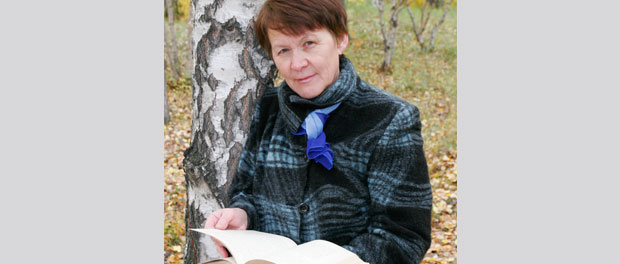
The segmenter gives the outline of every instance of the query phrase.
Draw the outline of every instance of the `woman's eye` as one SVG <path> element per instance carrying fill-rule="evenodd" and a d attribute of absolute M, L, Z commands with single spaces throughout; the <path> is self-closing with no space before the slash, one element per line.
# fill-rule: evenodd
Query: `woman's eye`
<path fill-rule="evenodd" d="M 315 44 L 315 42 L 313 41 L 306 41 L 305 44 L 305 46 L 309 46 Z"/>
<path fill-rule="evenodd" d="M 278 54 L 282 54 L 287 52 L 289 50 L 287 49 L 282 49 L 280 50 L 279 50 Z"/>

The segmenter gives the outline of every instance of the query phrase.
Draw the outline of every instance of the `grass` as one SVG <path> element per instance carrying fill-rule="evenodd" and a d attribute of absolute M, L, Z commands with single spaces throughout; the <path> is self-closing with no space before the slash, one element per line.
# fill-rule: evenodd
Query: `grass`
<path fill-rule="evenodd" d="M 422 131 L 433 192 L 432 233 L 432 242 L 431 247 L 422 263 L 456 263 L 457 236 L 456 232 L 457 176 L 456 157 L 456 97 L 457 93 L 456 84 L 456 8 L 451 8 L 435 39 L 435 48 L 433 52 L 422 52 L 415 41 L 409 16 L 406 11 L 400 13 L 397 37 L 397 47 L 394 51 L 392 73 L 383 73 L 378 70 L 383 62 L 383 41 L 380 33 L 378 11 L 369 0 L 347 0 L 348 23 L 351 40 L 345 54 L 353 63 L 360 77 L 367 82 L 386 90 L 418 106 L 423 124 Z M 165 217 L 164 242 L 166 263 L 181 263 L 183 256 L 182 249 L 185 243 L 184 222 L 185 198 L 185 182 L 182 168 L 183 152 L 189 145 L 192 109 L 191 80 L 189 74 L 178 80 L 168 77 L 171 122 L 165 126 L 165 158 L 164 162 L 165 176 Z M 181 20 L 175 26 L 180 58 L 186 63 L 191 63 L 188 52 L 187 22 Z M 170 69 L 164 69 L 168 74 Z"/>

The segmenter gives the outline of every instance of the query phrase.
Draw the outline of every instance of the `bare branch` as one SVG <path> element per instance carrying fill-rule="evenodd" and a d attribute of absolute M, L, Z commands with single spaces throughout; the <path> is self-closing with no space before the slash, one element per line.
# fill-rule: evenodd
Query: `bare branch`
<path fill-rule="evenodd" d="M 385 31 L 385 24 L 383 16 L 384 8 L 384 0 L 373 0 L 373 3 L 377 6 L 379 13 L 379 21 L 381 32 L 383 38 L 384 46 L 387 46 L 387 37 Z"/>
<path fill-rule="evenodd" d="M 435 34 L 439 27 L 445 20 L 446 15 L 448 11 L 448 7 L 450 6 L 453 1 L 454 0 L 450 0 L 447 4 L 444 4 L 444 8 L 442 17 L 440 19 L 436 25 L 433 28 L 431 32 L 431 36 L 429 45 L 429 49 L 432 50 L 433 49 Z"/>
<path fill-rule="evenodd" d="M 454 0 L 449 0 L 447 3 L 443 1 L 443 13 L 441 17 L 437 23 L 433 24 L 430 34 L 430 38 L 427 43 L 424 33 L 426 27 L 429 23 L 431 16 L 433 13 L 433 9 L 430 5 L 429 1 L 425 1 L 420 11 L 421 12 L 419 24 L 416 23 L 416 18 L 412 10 L 411 6 L 407 3 L 406 7 L 412 22 L 413 30 L 416 39 L 422 51 L 432 51 L 434 47 L 434 42 L 436 33 L 440 27 L 444 22 L 450 6 Z"/>
<path fill-rule="evenodd" d="M 408 0 L 400 0 L 398 4 L 398 10 L 396 11 L 397 17 L 399 13 L 403 10 L 405 6 L 408 6 Z"/>
<path fill-rule="evenodd" d="M 426 0 L 425 0 L 424 4 L 421 10 L 421 14 L 420 25 L 421 27 L 420 34 L 423 34 L 424 30 L 425 32 L 426 22 L 425 17 L 426 13 L 425 11 L 428 5 L 428 1 Z M 430 16 L 430 12 L 429 11 L 428 16 Z"/>
<path fill-rule="evenodd" d="M 384 48 L 384 61 L 381 67 L 381 71 L 389 71 L 391 68 L 391 63 L 394 50 L 396 46 L 396 40 L 398 21 L 398 16 L 401 11 L 405 8 L 405 3 L 407 3 L 407 0 L 393 0 L 390 10 L 388 25 L 388 27 L 385 26 L 386 21 L 384 19 L 383 14 L 384 16 L 385 0 L 373 0 L 373 4 L 378 8 L 380 17 L 380 23 L 381 33 L 383 38 Z"/>
<path fill-rule="evenodd" d="M 415 21 L 415 17 L 410 6 L 408 4 L 407 6 L 407 10 L 411 19 L 412 24 L 415 37 L 416 37 L 416 41 L 417 41 L 423 50 L 424 47 L 424 42 L 422 36 L 422 34 L 417 26 Z"/>

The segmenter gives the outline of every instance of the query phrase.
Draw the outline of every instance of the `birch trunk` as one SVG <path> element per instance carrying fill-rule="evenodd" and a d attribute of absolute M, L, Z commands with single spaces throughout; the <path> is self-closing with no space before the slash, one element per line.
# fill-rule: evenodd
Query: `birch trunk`
<path fill-rule="evenodd" d="M 185 157 L 183 162 L 187 187 L 186 226 L 185 264 L 200 263 L 219 256 L 209 238 L 189 230 L 191 228 L 201 228 L 210 213 L 228 204 L 226 191 L 237 166 L 237 162 L 247 135 L 255 104 L 266 88 L 272 86 L 275 67 L 257 41 L 251 21 L 258 11 L 264 1 L 248 0 L 192 0 L 194 26 L 192 36 L 193 70 L 193 116 L 190 147 L 183 153 Z"/>
<path fill-rule="evenodd" d="M 390 71 L 392 66 L 391 64 L 394 51 L 396 44 L 396 37 L 398 22 L 398 7 L 396 4 L 397 1 L 395 0 L 393 5 L 391 9 L 389 24 L 389 32 L 387 35 L 387 41 L 385 41 L 384 53 L 385 53 L 384 61 L 381 67 L 382 71 L 386 72 Z"/>
<path fill-rule="evenodd" d="M 390 13 L 390 18 L 388 24 L 388 29 L 386 29 L 384 18 L 383 19 L 384 14 L 385 0 L 373 0 L 373 4 L 378 8 L 379 14 L 380 27 L 383 40 L 384 48 L 384 60 L 381 66 L 380 71 L 387 72 L 391 71 L 391 64 L 394 50 L 396 46 L 396 37 L 398 22 L 398 16 L 404 6 L 406 2 L 403 0 L 393 0 L 393 2 Z"/>

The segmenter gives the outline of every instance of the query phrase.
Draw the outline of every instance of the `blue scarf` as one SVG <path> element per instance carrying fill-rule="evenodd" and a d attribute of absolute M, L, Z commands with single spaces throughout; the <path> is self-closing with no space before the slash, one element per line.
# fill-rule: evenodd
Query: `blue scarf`
<path fill-rule="evenodd" d="M 313 159 L 318 163 L 324 166 L 329 171 L 333 166 L 333 152 L 329 147 L 329 145 L 326 141 L 326 136 L 323 131 L 323 127 L 330 113 L 336 109 L 340 104 L 340 102 L 325 108 L 315 110 L 308 114 L 304 121 L 301 125 L 297 133 L 293 131 L 291 132 L 295 135 L 308 135 L 307 140 L 307 147 L 306 154 L 309 159 Z"/>

